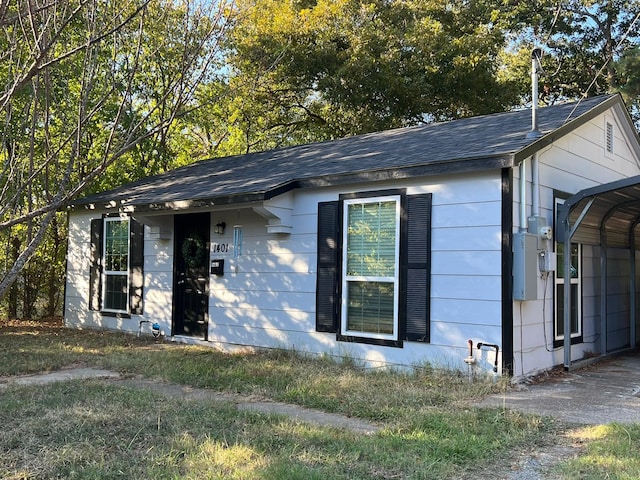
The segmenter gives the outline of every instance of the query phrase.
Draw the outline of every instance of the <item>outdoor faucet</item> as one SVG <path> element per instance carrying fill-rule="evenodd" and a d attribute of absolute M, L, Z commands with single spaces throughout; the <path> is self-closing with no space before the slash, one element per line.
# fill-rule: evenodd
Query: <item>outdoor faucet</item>
<path fill-rule="evenodd" d="M 489 344 L 481 342 L 477 342 L 477 350 L 481 350 L 483 346 L 496 349 L 495 350 L 495 358 L 493 370 L 496 374 L 498 370 L 498 360 L 499 346 L 496 344 Z"/>

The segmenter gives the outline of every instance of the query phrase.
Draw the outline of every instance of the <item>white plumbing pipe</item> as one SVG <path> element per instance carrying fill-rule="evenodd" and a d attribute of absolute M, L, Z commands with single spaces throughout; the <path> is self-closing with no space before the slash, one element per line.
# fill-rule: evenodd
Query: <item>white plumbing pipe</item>
<path fill-rule="evenodd" d="M 531 159 L 532 181 L 531 193 L 532 197 L 532 216 L 540 216 L 540 191 L 539 168 L 539 160 L 537 152 L 532 155 Z"/>
<path fill-rule="evenodd" d="M 519 213 L 519 229 L 521 232 L 526 231 L 527 227 L 526 199 L 526 184 L 527 182 L 526 177 L 527 163 L 525 158 L 520 164 L 519 169 L 520 180 L 519 195 L 520 206 Z"/>

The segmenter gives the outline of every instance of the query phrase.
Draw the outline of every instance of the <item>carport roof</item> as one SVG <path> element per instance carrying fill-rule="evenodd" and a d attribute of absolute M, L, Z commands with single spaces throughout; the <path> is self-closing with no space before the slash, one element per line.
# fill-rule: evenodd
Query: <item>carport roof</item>
<path fill-rule="evenodd" d="M 508 112 L 373 133 L 336 140 L 230 157 L 206 160 L 71 202 L 71 208 L 109 208 L 148 212 L 263 201 L 293 189 L 432 175 L 513 167 L 529 156 L 611 107 L 626 113 L 620 95 L 609 95 L 584 99 L 578 103 L 568 103 L 539 109 L 537 117 L 541 138 L 527 136 L 531 129 L 531 113 L 527 110 Z"/>
<path fill-rule="evenodd" d="M 601 245 L 603 240 L 602 233 L 606 236 L 606 242 L 608 246 L 628 248 L 633 242 L 640 246 L 640 234 L 635 232 L 635 228 L 640 219 L 640 175 L 585 189 L 569 197 L 559 209 L 559 228 L 557 232 L 559 242 L 564 240 L 567 235 L 571 235 L 572 242 L 594 245 Z M 633 230 L 634 237 L 630 236 Z M 566 222 L 567 214 L 569 222 Z"/>

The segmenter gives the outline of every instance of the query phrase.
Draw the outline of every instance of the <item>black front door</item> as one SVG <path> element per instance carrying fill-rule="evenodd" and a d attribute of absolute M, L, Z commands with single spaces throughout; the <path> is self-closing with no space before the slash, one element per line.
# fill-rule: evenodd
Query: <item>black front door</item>
<path fill-rule="evenodd" d="M 205 213 L 176 215 L 174 225 L 175 238 L 174 253 L 174 299 L 172 335 L 185 335 L 207 340 L 208 316 L 209 277 L 208 273 L 209 255 L 210 213 Z"/>

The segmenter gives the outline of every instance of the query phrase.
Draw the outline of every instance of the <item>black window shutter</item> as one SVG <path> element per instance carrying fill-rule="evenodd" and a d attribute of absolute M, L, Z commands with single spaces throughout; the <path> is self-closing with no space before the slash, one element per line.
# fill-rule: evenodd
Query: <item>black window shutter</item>
<path fill-rule="evenodd" d="M 430 267 L 431 235 L 431 207 L 432 195 L 430 194 L 407 196 L 407 241 L 406 260 L 405 296 L 406 308 L 404 309 L 405 315 L 406 341 L 430 342 Z"/>
<path fill-rule="evenodd" d="M 337 329 L 338 304 L 339 264 L 340 241 L 339 234 L 339 216 L 340 201 L 322 202 L 318 204 L 317 269 L 316 302 L 316 331 L 336 333 Z"/>
<path fill-rule="evenodd" d="M 91 219 L 90 236 L 90 255 L 91 260 L 89 286 L 89 310 L 101 311 L 102 289 L 101 281 L 102 279 L 102 270 L 101 265 L 102 259 L 103 237 L 103 218 Z"/>
<path fill-rule="evenodd" d="M 131 218 L 130 237 L 130 268 L 129 291 L 130 313 L 135 314 L 143 314 L 143 294 L 144 274 L 143 270 L 144 258 L 144 225 L 137 221 Z"/>

